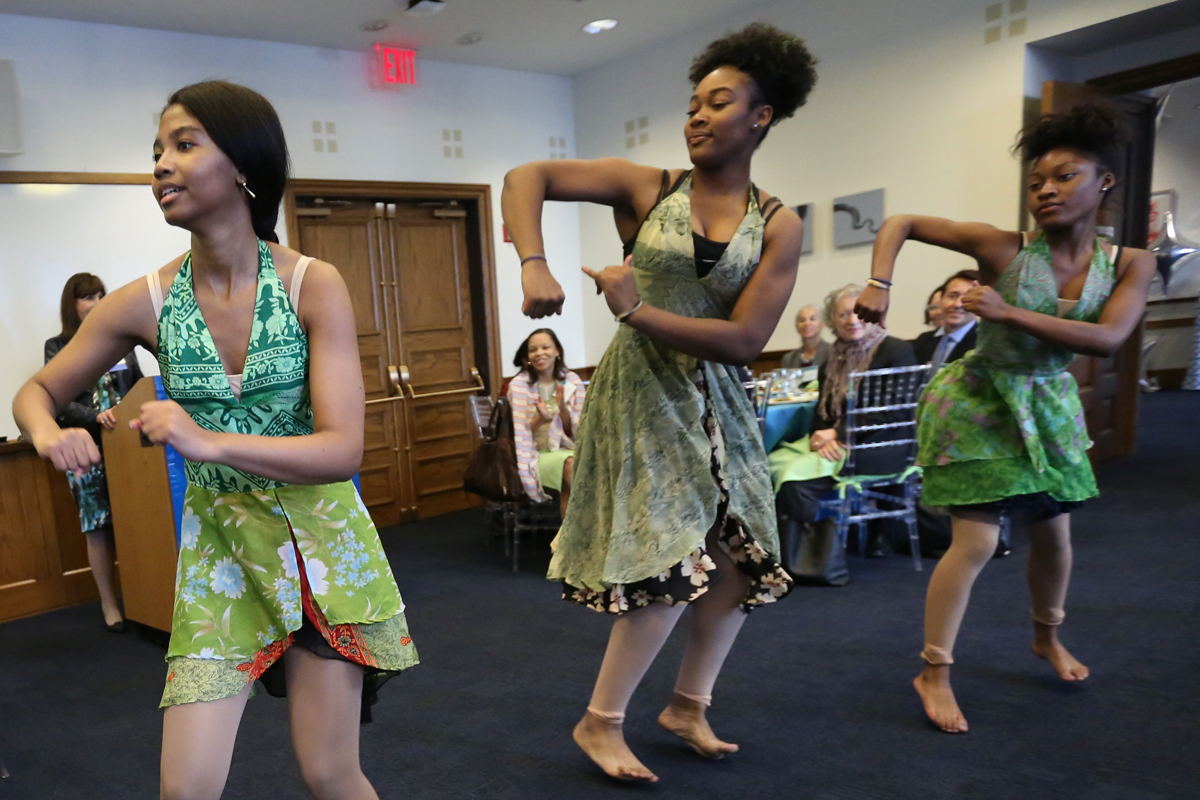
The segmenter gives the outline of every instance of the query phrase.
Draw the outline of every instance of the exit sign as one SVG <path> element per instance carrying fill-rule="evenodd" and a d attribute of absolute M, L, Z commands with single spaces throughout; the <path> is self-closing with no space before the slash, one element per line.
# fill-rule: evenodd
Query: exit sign
<path fill-rule="evenodd" d="M 417 80 L 416 70 L 417 66 L 417 55 L 415 51 L 382 44 L 375 44 L 376 66 L 378 81 L 380 85 L 417 85 Z"/>

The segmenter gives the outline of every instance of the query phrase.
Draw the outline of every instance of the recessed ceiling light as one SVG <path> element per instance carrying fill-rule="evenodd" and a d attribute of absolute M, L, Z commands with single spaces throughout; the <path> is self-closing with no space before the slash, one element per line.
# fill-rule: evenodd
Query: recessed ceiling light
<path fill-rule="evenodd" d="M 582 31 L 589 34 L 596 34 L 613 29 L 617 26 L 618 21 L 614 19 L 600 19 L 589 23 L 583 26 Z"/>
<path fill-rule="evenodd" d="M 409 0 L 407 4 L 406 13 L 411 16 L 421 17 L 430 15 L 438 12 L 444 9 L 446 4 L 444 0 Z"/>
<path fill-rule="evenodd" d="M 482 40 L 483 36 L 481 33 L 475 32 L 461 35 L 456 41 L 461 45 L 471 45 L 477 43 Z"/>
<path fill-rule="evenodd" d="M 383 30 L 389 26 L 388 22 L 384 20 L 374 20 L 361 25 L 362 29 L 366 31 L 373 32 Z"/>

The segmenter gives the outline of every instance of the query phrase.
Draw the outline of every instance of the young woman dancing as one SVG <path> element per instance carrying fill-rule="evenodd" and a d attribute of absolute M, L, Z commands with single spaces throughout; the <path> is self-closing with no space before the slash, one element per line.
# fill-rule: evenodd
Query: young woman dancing
<path fill-rule="evenodd" d="M 628 258 L 625 265 L 588 273 L 622 325 L 593 375 L 578 435 L 572 496 L 548 575 L 564 583 L 564 598 L 617 616 L 589 707 L 574 731 L 575 742 L 609 775 L 629 780 L 658 780 L 627 748 L 621 728 L 629 699 L 687 605 L 693 606 L 688 643 L 672 699 L 658 721 L 707 758 L 718 758 L 738 748 L 715 737 L 706 719 L 714 682 L 750 607 L 775 601 L 793 586 L 780 565 L 772 488 L 755 415 L 734 367 L 752 362 L 774 331 L 794 286 L 802 234 L 800 218 L 750 184 L 751 157 L 771 126 L 794 114 L 815 82 L 814 61 L 799 38 L 759 23 L 711 44 L 694 62 L 685 136 L 693 170 L 658 170 L 617 159 L 539 162 L 519 167 L 508 174 L 502 199 L 505 220 L 523 261 L 524 312 L 536 318 L 559 312 L 564 297 L 542 256 L 541 211 L 544 200 L 589 201 L 613 206 Z"/>
<path fill-rule="evenodd" d="M 1155 262 L 1150 252 L 1106 245 L 1096 234 L 1097 217 L 1116 179 L 1111 169 L 1124 139 L 1118 112 L 1105 106 L 1087 105 L 1064 114 L 1048 115 L 1022 134 L 1019 145 L 1029 166 L 1028 201 L 1038 228 L 1029 234 L 930 217 L 898 216 L 886 220 L 875 243 L 871 286 L 860 296 L 857 311 L 865 319 L 883 319 L 895 259 L 905 240 L 912 239 L 967 254 L 978 261 L 984 284 L 968 291 L 962 305 L 981 319 L 976 350 L 940 371 L 925 391 L 918 412 L 919 463 L 924 467 L 924 502 L 949 508 L 953 525 L 952 545 L 930 578 L 925 619 L 924 671 L 913 681 L 932 723 L 947 732 L 966 732 L 968 727 L 949 684 L 953 647 L 975 578 L 995 553 L 1001 516 L 1029 530 L 1028 580 L 1033 602 L 1034 654 L 1048 660 L 1065 681 L 1085 680 L 1089 671 L 1058 641 L 1072 560 L 1069 512 L 1098 493 L 1086 452 L 1090 445 L 1076 383 L 1066 369 L 1076 354 L 1110 356 L 1121 347 L 1141 318 Z"/>
<path fill-rule="evenodd" d="M 303 777 L 315 798 L 377 798 L 359 765 L 358 726 L 378 682 L 417 662 L 403 613 L 404 607 L 374 526 L 350 479 L 360 466 L 363 443 L 364 393 L 349 291 L 334 267 L 275 244 L 274 228 L 289 166 L 280 122 L 269 102 L 250 89 L 222 82 L 205 82 L 180 89 L 168 101 L 154 146 L 153 191 L 168 223 L 191 231 L 191 252 L 101 300 L 63 351 L 21 389 L 14 403 L 15 418 L 42 455 L 63 470 L 86 470 L 100 459 L 94 443 L 83 429 L 62 429 L 53 421 L 57 411 L 137 343 L 157 353 L 168 400 L 144 404 L 130 424 L 156 444 L 171 444 L 185 457 L 188 482 L 181 532 L 176 594 L 165 691 L 160 795 L 165 798 L 219 798 L 224 788 L 240 718 L 255 681 L 289 697 L 292 738 Z"/>

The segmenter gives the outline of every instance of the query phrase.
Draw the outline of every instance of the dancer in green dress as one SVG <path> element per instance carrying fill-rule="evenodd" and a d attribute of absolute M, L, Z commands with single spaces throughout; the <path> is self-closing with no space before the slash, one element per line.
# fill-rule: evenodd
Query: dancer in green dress
<path fill-rule="evenodd" d="M 543 256 L 540 220 L 544 200 L 589 201 L 613 206 L 627 255 L 626 265 L 588 271 L 621 325 L 592 378 L 579 427 L 572 494 L 548 575 L 564 584 L 564 598 L 617 616 L 591 702 L 573 734 L 577 743 L 610 776 L 630 780 L 657 780 L 625 745 L 621 726 L 630 697 L 688 603 L 693 606 L 688 643 L 672 700 L 658 721 L 707 758 L 720 758 L 738 747 L 715 737 L 705 717 L 713 685 L 749 608 L 776 601 L 793 585 L 779 564 L 773 493 L 755 415 L 734 367 L 752 362 L 773 334 L 794 286 L 802 235 L 800 218 L 750 184 L 751 157 L 771 126 L 795 113 L 815 82 L 814 61 L 799 38 L 760 23 L 711 44 L 692 66 L 694 88 L 684 132 L 694 170 L 658 170 L 617 159 L 537 162 L 513 170 L 506 178 L 503 203 L 505 221 L 523 261 L 524 312 L 535 318 L 559 312 L 564 297 Z"/>
<path fill-rule="evenodd" d="M 1075 379 L 1065 370 L 1076 354 L 1111 357 L 1139 324 L 1155 264 L 1149 251 L 1109 246 L 1097 236 L 1097 217 L 1116 180 L 1112 168 L 1123 140 L 1120 116 L 1107 106 L 1086 105 L 1064 114 L 1047 115 L 1023 134 L 1019 143 L 1028 166 L 1028 202 L 1039 228 L 1030 234 L 1000 230 L 985 224 L 915 216 L 896 216 L 886 220 L 875 242 L 871 286 L 860 296 L 857 311 L 863 319 L 883 319 L 894 263 L 904 241 L 911 239 L 964 253 L 977 260 L 984 280 L 963 298 L 963 307 L 981 318 L 976 349 L 938 373 L 925 391 L 918 412 L 918 463 L 924 468 L 924 502 L 949 508 L 953 525 L 953 543 L 931 577 L 926 604 L 924 670 L 914 683 L 932 723 L 946 732 L 965 732 L 968 726 L 949 685 L 952 651 L 975 578 L 995 552 L 1001 516 L 1027 528 L 1030 536 L 1028 579 L 1033 603 L 1034 654 L 1048 660 L 1065 681 L 1086 679 L 1088 671 L 1058 640 L 1071 566 L 1069 511 L 1098 493 L 1086 452 L 1090 444 Z"/>
<path fill-rule="evenodd" d="M 100 457 L 88 435 L 56 426 L 53 413 L 135 343 L 157 352 L 168 400 L 144 404 L 131 424 L 155 444 L 172 445 L 185 459 L 188 484 L 182 517 L 176 596 L 163 705 L 162 798 L 217 798 L 223 791 L 240 717 L 255 681 L 289 698 L 293 742 L 304 780 L 318 798 L 377 798 L 358 763 L 358 725 L 382 680 L 417 662 L 397 588 L 370 518 L 350 479 L 360 466 L 363 444 L 364 392 L 349 292 L 335 268 L 275 244 L 274 226 L 287 175 L 287 148 L 275 110 L 256 92 L 221 81 L 181 88 L 168 102 L 154 146 L 154 193 L 168 223 L 192 232 L 192 250 L 150 275 L 111 294 L 90 314 L 77 336 L 21 390 L 14 404 L 15 417 L 42 455 L 64 470 L 86 469 Z"/>

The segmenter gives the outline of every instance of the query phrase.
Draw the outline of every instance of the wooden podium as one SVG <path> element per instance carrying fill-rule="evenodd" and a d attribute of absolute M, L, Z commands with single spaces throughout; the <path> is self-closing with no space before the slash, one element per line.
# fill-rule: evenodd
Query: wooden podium
<path fill-rule="evenodd" d="M 145 444 L 140 433 L 129 427 L 129 422 L 140 414 L 141 404 L 158 400 L 154 376 L 139 381 L 116 407 L 117 425 L 115 430 L 103 432 L 104 454 L 112 513 L 115 542 L 120 566 L 120 578 L 126 618 L 151 628 L 170 632 L 172 621 L 177 557 L 176 519 L 164 447 Z"/>

